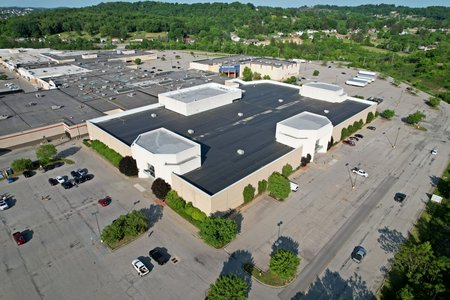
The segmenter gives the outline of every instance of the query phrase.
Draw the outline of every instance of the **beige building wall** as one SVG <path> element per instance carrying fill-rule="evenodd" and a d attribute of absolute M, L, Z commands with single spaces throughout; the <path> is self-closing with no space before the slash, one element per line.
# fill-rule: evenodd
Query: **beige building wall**
<path fill-rule="evenodd" d="M 94 124 L 88 121 L 87 124 L 87 129 L 89 136 L 90 140 L 95 140 L 97 139 L 116 151 L 123 156 L 132 156 L 131 150 L 130 146 L 129 146 L 101 129 Z"/>
<path fill-rule="evenodd" d="M 300 66 L 298 63 L 294 63 L 287 65 L 278 66 L 259 64 L 261 63 L 254 63 L 250 62 L 250 63 L 243 64 L 240 66 L 241 76 L 243 71 L 245 67 L 249 67 L 253 72 L 257 72 L 262 75 L 260 76 L 269 75 L 272 80 L 283 80 L 288 78 L 292 76 L 299 76 L 299 72 Z"/>
<path fill-rule="evenodd" d="M 368 107 L 364 110 L 360 112 L 352 117 L 337 125 L 333 128 L 333 134 L 332 132 L 333 141 L 336 142 L 340 141 L 341 137 L 341 133 L 342 129 L 347 127 L 352 124 L 356 121 L 358 121 L 362 119 L 364 123 L 365 123 L 367 119 L 367 115 L 371 112 L 375 114 L 377 107 L 377 105 L 371 103 L 371 106 Z"/>
<path fill-rule="evenodd" d="M 244 203 L 243 196 L 243 191 L 246 185 L 251 184 L 257 191 L 258 182 L 264 179 L 267 180 L 268 178 L 274 171 L 281 172 L 284 165 L 288 163 L 295 168 L 299 166 L 302 152 L 302 148 L 298 148 L 293 150 L 277 160 L 276 160 L 251 174 L 223 190 L 211 196 L 173 174 L 172 177 L 172 188 L 187 202 L 192 202 L 193 205 L 209 215 L 218 211 L 223 212 L 236 208 Z"/>

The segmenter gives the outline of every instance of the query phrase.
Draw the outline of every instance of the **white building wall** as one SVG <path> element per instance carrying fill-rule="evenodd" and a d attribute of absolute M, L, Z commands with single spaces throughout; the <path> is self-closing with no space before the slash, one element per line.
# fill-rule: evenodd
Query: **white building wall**
<path fill-rule="evenodd" d="M 193 69 L 205 71 L 209 71 L 209 65 L 198 62 L 192 61 L 194 62 L 190 62 L 189 67 L 189 69 Z"/>
<path fill-rule="evenodd" d="M 329 102 L 338 103 L 345 101 L 348 97 L 341 86 L 339 90 L 332 90 L 312 85 L 306 84 L 305 84 L 301 87 L 300 91 L 300 95 L 311 98 L 325 101 Z"/>

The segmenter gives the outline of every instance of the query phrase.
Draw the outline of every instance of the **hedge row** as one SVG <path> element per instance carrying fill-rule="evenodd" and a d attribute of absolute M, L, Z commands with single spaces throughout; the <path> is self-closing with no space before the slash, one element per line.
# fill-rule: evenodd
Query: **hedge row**
<path fill-rule="evenodd" d="M 364 124 L 363 120 L 362 119 L 358 121 L 356 121 L 352 124 L 354 125 L 349 125 L 347 128 L 343 128 L 341 132 L 341 140 L 342 140 L 350 136 L 362 128 Z"/>
<path fill-rule="evenodd" d="M 183 198 L 178 195 L 176 191 L 172 190 L 167 193 L 165 201 L 168 206 L 184 218 L 197 227 L 200 228 L 201 223 L 207 218 L 206 214 L 197 208 L 193 206 L 191 202 L 186 203 Z"/>
<path fill-rule="evenodd" d="M 98 140 L 93 140 L 89 142 L 89 141 L 84 140 L 83 143 L 87 146 L 91 148 L 111 162 L 114 166 L 118 167 L 120 162 L 123 158 L 119 153 L 112 149 L 102 142 Z"/>

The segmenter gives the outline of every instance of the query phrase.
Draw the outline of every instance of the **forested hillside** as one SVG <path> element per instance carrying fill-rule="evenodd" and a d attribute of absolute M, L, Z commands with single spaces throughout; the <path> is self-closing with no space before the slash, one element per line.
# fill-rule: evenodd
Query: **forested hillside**
<path fill-rule="evenodd" d="M 288 58 L 303 58 L 313 60 L 336 60 L 349 62 L 354 66 L 372 69 L 411 83 L 418 88 L 449 98 L 448 94 L 441 94 L 450 91 L 450 49 L 448 35 L 450 24 L 450 7 L 411 8 L 391 5 L 366 5 L 355 7 L 321 6 L 292 8 L 256 7 L 251 4 L 237 3 L 176 4 L 156 2 L 117 2 L 76 9 L 52 9 L 0 21 L 0 48 L 17 47 L 51 47 L 59 49 L 89 49 L 99 47 L 100 37 L 118 38 L 132 48 L 151 49 L 186 49 L 228 53 L 245 53 L 250 55 L 273 56 Z M 129 43 L 134 36 L 152 32 L 156 38 L 144 38 L 142 42 Z M 239 37 L 239 41 L 230 40 L 231 34 Z M 105 47 L 115 47 L 111 44 Z"/>

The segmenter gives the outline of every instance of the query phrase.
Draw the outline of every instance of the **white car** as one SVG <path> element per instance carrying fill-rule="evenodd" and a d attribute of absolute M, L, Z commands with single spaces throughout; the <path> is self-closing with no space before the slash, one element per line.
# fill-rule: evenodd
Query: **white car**
<path fill-rule="evenodd" d="M 136 259 L 132 261 L 132 264 L 135 269 L 141 277 L 146 275 L 150 272 L 148 268 L 138 259 Z"/>
<path fill-rule="evenodd" d="M 57 183 L 64 183 L 66 181 L 65 177 L 61 176 L 58 176 L 54 178 L 59 182 Z"/>
<path fill-rule="evenodd" d="M 5 210 L 9 208 L 9 207 L 5 200 L 3 199 L 1 199 L 0 202 L 0 210 Z"/>
<path fill-rule="evenodd" d="M 437 155 L 438 151 L 437 153 L 437 149 L 433 149 L 431 152 L 432 155 Z"/>
<path fill-rule="evenodd" d="M 352 169 L 352 172 L 363 177 L 368 177 L 368 173 L 361 169 L 355 167 L 355 168 Z"/>

